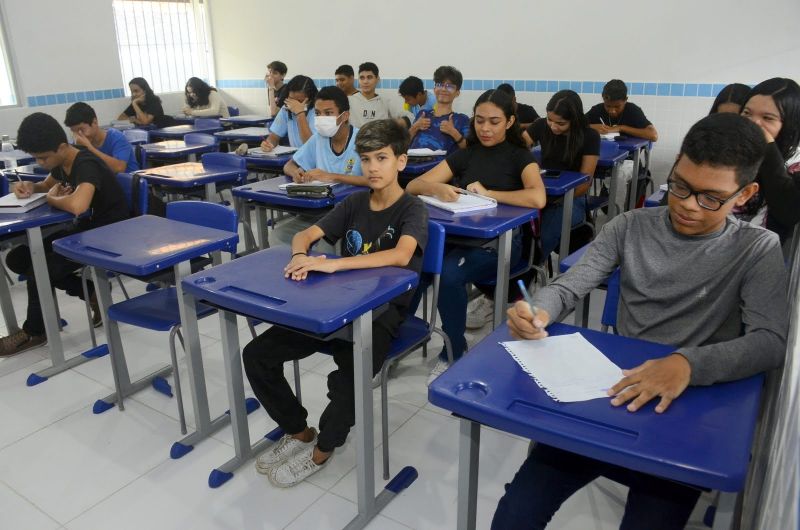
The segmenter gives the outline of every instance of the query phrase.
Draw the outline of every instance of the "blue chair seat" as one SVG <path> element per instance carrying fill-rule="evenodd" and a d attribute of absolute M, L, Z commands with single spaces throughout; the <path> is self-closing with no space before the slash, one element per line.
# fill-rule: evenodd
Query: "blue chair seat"
<path fill-rule="evenodd" d="M 430 327 L 426 321 L 416 316 L 408 316 L 400 327 L 397 337 L 392 340 L 389 352 L 386 357 L 386 360 L 392 359 L 403 353 L 428 340 L 430 333 Z"/>
<path fill-rule="evenodd" d="M 111 305 L 108 311 L 108 315 L 113 320 L 156 331 L 167 331 L 180 324 L 180 318 L 176 288 L 170 287 L 146 293 L 142 295 Z M 197 303 L 198 310 L 197 317 L 199 319 L 214 313 L 215 308 L 201 303 Z"/>

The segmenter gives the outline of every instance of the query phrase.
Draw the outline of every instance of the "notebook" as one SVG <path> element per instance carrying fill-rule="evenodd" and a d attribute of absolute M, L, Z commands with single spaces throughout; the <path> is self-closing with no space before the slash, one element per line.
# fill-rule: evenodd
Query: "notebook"
<path fill-rule="evenodd" d="M 560 402 L 576 402 L 608 397 L 607 390 L 616 384 L 624 377 L 620 368 L 613 364 L 610 360 L 579 333 L 565 335 L 553 336 L 538 340 L 513 341 L 500 343 L 516 361 L 525 372 L 553 399 Z"/>
<path fill-rule="evenodd" d="M 430 196 L 420 195 L 419 198 L 429 205 L 454 213 L 460 213 L 478 211 L 490 209 L 497 207 L 497 201 L 492 198 L 484 196 L 464 190 L 459 190 L 460 195 L 457 201 L 453 202 L 446 202 Z"/>
<path fill-rule="evenodd" d="M 429 148 L 416 148 L 408 150 L 408 157 L 422 157 L 443 156 L 447 154 L 447 151 L 443 150 L 433 150 Z"/>
<path fill-rule="evenodd" d="M 46 203 L 46 193 L 33 193 L 30 197 L 22 199 L 16 197 L 14 193 L 12 192 L 0 198 L 0 214 L 19 213 L 24 213 L 42 205 Z"/>
<path fill-rule="evenodd" d="M 256 147 L 248 149 L 248 156 L 265 157 L 277 157 L 283 155 L 290 154 L 295 152 L 299 149 L 297 147 L 283 146 L 277 146 L 271 151 L 263 151 L 260 147 Z"/>

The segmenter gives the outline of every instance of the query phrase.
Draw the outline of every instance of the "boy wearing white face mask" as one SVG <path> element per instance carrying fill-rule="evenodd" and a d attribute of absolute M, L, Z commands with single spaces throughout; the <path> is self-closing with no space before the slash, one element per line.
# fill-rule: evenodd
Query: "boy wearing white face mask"
<path fill-rule="evenodd" d="M 334 86 L 321 88 L 316 97 L 314 107 L 316 116 L 314 126 L 316 131 L 283 168 L 284 173 L 296 182 L 310 182 L 314 181 L 329 182 L 366 186 L 368 181 L 362 176 L 360 157 L 355 149 L 355 138 L 359 130 L 350 124 L 350 107 L 348 98 L 342 90 Z M 290 244 L 295 234 L 311 226 L 322 216 L 299 215 L 277 225 L 270 236 L 278 244 Z M 324 252 L 334 252 L 333 247 L 327 248 L 325 241 L 320 241 L 315 249 Z"/>

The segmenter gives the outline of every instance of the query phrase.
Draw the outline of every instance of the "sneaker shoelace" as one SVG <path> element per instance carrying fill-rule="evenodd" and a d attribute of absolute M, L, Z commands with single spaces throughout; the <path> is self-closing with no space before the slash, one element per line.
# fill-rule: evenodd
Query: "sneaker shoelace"
<path fill-rule="evenodd" d="M 300 460 L 296 460 L 292 462 L 288 463 L 288 468 L 292 475 L 298 475 L 303 472 L 312 469 L 318 465 L 313 462 L 312 456 L 307 456 Z"/>

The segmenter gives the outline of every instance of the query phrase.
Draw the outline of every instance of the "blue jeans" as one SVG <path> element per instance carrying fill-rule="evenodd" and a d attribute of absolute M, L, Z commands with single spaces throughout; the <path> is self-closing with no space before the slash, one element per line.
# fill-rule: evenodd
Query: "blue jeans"
<path fill-rule="evenodd" d="M 506 484 L 506 492 L 500 500 L 491 525 L 492 530 L 525 530 L 544 529 L 562 503 L 574 493 L 601 475 L 622 483 L 630 487 L 620 530 L 679 530 L 684 528 L 700 495 L 700 490 L 689 486 L 606 463 L 538 443 L 510 484 Z"/>
<path fill-rule="evenodd" d="M 545 261 L 550 254 L 557 249 L 560 242 L 563 214 L 563 203 L 559 203 L 554 205 L 549 205 L 540 211 L 541 215 L 541 230 L 542 260 Z M 585 220 L 586 212 L 586 196 L 584 195 L 574 199 L 573 204 L 571 227 L 575 227 Z M 562 255 L 560 259 L 565 258 Z"/>
<path fill-rule="evenodd" d="M 494 249 L 454 246 L 445 254 L 441 276 L 438 303 L 438 310 L 441 317 L 442 329 L 451 341 L 454 361 L 460 358 L 467 349 L 467 345 L 464 335 L 466 328 L 466 312 L 468 300 L 466 288 L 468 284 L 486 280 L 495 277 L 497 266 L 497 253 Z M 423 293 L 432 282 L 432 277 L 427 274 L 422 274 L 419 285 L 409 308 L 409 314 L 415 314 Z M 512 237 L 511 252 L 511 263 L 517 263 L 521 256 L 522 250 L 521 235 L 517 233 Z M 444 348 L 438 357 L 445 362 L 447 357 Z"/>

